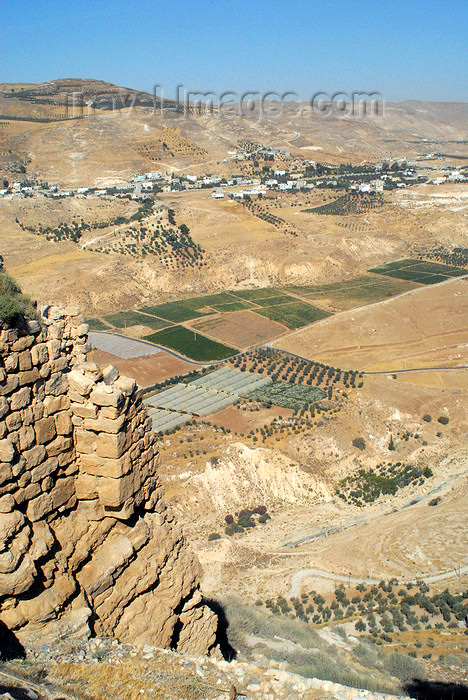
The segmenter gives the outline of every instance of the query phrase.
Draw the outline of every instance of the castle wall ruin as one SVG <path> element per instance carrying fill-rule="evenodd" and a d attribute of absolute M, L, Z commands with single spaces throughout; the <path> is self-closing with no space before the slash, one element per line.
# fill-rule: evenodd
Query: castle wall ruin
<path fill-rule="evenodd" d="M 125 642 L 150 644 L 183 652 L 204 653 L 216 642 L 217 617 L 204 603 L 199 588 L 200 566 L 184 540 L 170 509 L 165 505 L 158 475 L 159 454 L 150 421 L 137 384 L 110 366 L 103 371 L 95 364 L 86 361 L 88 328 L 78 310 L 47 307 L 39 321 L 30 321 L 24 330 L 5 327 L 0 331 L 0 620 L 21 639 L 36 635 L 42 640 L 62 636 L 114 636 Z"/>

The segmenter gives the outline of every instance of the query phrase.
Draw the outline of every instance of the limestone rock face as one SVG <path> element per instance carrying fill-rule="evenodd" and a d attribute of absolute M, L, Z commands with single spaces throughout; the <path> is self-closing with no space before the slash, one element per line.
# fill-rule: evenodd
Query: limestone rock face
<path fill-rule="evenodd" d="M 171 511 L 166 507 L 158 475 L 159 455 L 151 423 L 136 383 L 109 366 L 103 372 L 93 363 L 86 363 L 87 327 L 77 309 L 46 308 L 43 312 L 42 324 L 32 323 L 28 331 L 3 328 L 0 333 L 0 620 L 21 638 L 36 634 L 45 639 L 59 635 L 112 636 L 133 644 L 145 643 L 197 654 L 206 653 L 216 642 L 217 616 L 204 604 L 199 589 L 199 564 L 183 539 Z"/>

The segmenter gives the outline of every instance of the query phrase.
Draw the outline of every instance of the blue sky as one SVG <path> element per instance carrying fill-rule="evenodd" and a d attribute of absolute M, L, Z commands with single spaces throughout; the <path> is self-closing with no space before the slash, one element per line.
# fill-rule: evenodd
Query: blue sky
<path fill-rule="evenodd" d="M 74 77 L 98 78 L 129 87 L 151 91 L 155 82 L 163 86 L 165 96 L 173 97 L 177 84 L 183 84 L 187 90 L 210 91 L 295 91 L 304 100 L 319 92 L 379 91 L 386 100 L 415 99 L 457 101 L 468 101 L 468 0 L 411 0 L 297 0 L 290 2 L 275 0 L 102 0 L 98 1 L 74 0 L 0 0 L 2 51 L 0 82 L 41 82 L 57 78 Z"/>

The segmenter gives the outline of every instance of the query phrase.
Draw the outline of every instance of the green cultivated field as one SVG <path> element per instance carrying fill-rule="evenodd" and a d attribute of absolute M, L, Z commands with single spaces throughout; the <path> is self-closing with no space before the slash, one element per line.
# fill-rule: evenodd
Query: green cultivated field
<path fill-rule="evenodd" d="M 465 269 L 439 263 L 408 259 L 396 261 L 370 269 L 368 272 L 400 279 L 413 281 L 424 285 L 439 283 L 455 277 L 466 275 L 468 271 Z"/>
<path fill-rule="evenodd" d="M 124 329 L 127 327 L 137 325 L 144 325 L 156 330 L 163 328 L 169 325 L 167 321 L 162 320 L 153 316 L 144 314 L 137 311 L 125 311 L 103 317 L 106 322 L 118 328 Z"/>
<path fill-rule="evenodd" d="M 447 265 L 435 262 L 419 261 L 417 265 L 413 266 L 413 270 L 419 270 L 430 273 L 439 274 L 446 276 L 458 277 L 459 276 L 468 275 L 468 269 Z"/>
<path fill-rule="evenodd" d="M 347 309 L 387 299 L 418 287 L 414 282 L 386 277 L 377 277 L 373 275 L 368 275 L 349 280 L 311 287 L 292 286 L 287 288 L 291 292 L 312 302 L 319 302 L 326 300 L 334 307 L 341 309 Z"/>
<path fill-rule="evenodd" d="M 187 303 L 191 300 L 181 301 L 170 302 L 154 306 L 146 306 L 141 308 L 140 311 L 175 323 L 179 323 L 207 315 L 194 309 Z"/>
<path fill-rule="evenodd" d="M 176 325 L 147 336 L 143 339 L 168 348 L 180 353 L 189 358 L 198 361 L 211 361 L 224 359 L 238 353 L 238 350 L 212 340 L 200 334 L 186 328 L 182 326 Z"/>
<path fill-rule="evenodd" d="M 96 318 L 90 318 L 92 319 L 87 319 L 86 322 L 88 324 L 90 331 L 94 331 L 111 330 L 108 325 L 101 321 L 100 319 Z"/>
<path fill-rule="evenodd" d="M 211 308 L 215 312 L 227 313 L 244 309 L 250 309 L 281 323 L 292 329 L 302 326 L 329 315 L 328 313 L 294 297 L 283 291 L 270 288 L 262 288 L 262 289 L 227 292 L 191 298 L 179 301 L 152 306 L 141 307 L 140 311 L 174 323 L 180 323 L 209 315 L 209 311 L 199 311 L 204 308 Z"/>
<path fill-rule="evenodd" d="M 326 396 L 326 392 L 319 388 L 306 386 L 282 381 L 275 381 L 249 394 L 249 399 L 255 399 L 264 403 L 269 403 L 286 408 L 298 410 L 311 403 L 317 402 Z"/>
<path fill-rule="evenodd" d="M 403 279 L 416 282 L 425 285 L 434 284 L 445 281 L 451 277 L 447 276 L 444 276 L 436 274 L 428 274 L 423 272 L 419 272 L 413 269 L 402 269 L 398 270 L 392 270 L 388 272 L 381 272 L 378 274 L 382 274 L 399 279 Z"/>
<path fill-rule="evenodd" d="M 305 302 L 295 300 L 294 302 L 254 309 L 256 312 L 273 320 L 281 323 L 290 329 L 295 329 L 309 324 L 321 319 L 325 318 L 331 314 L 310 304 Z"/>
<path fill-rule="evenodd" d="M 206 352 L 194 351 L 192 347 L 194 336 L 193 332 L 177 325 L 177 330 L 172 332 L 168 326 L 205 317 L 217 313 L 226 313 L 246 309 L 252 310 L 266 317 L 279 322 L 291 329 L 298 328 L 330 315 L 329 313 L 291 295 L 286 291 L 269 288 L 235 292 L 230 291 L 144 307 L 136 310 L 123 311 L 97 318 L 90 319 L 90 330 L 107 330 L 110 326 L 121 329 L 136 325 L 144 325 L 156 330 L 167 329 L 168 346 L 194 359 L 208 360 L 224 358 L 238 352 L 232 348 L 205 338 Z M 155 342 L 163 344 L 162 336 Z M 205 337 L 197 333 L 200 339 Z"/>
<path fill-rule="evenodd" d="M 276 306 L 276 305 L 289 303 L 298 301 L 295 298 L 285 294 L 279 294 L 268 298 L 264 298 L 255 300 L 255 304 L 256 304 L 263 308 L 264 307 Z"/>
<path fill-rule="evenodd" d="M 246 309 L 250 309 L 254 308 L 253 305 L 247 302 L 233 299 L 232 301 L 226 303 L 213 305 L 213 308 L 217 311 L 224 313 L 234 311 Z"/>
<path fill-rule="evenodd" d="M 248 300 L 259 304 L 258 300 L 268 298 L 272 298 L 283 295 L 282 293 L 272 288 L 262 288 L 258 289 L 236 291 L 233 291 L 232 294 L 237 297 Z"/>
<path fill-rule="evenodd" d="M 183 300 L 183 303 L 191 308 L 196 310 L 200 309 L 204 307 L 216 307 L 217 305 L 235 301 L 232 296 L 228 291 L 220 293 L 195 297 Z"/>
<path fill-rule="evenodd" d="M 379 266 L 369 271 L 373 271 L 379 269 L 399 269 L 408 268 L 418 264 L 419 261 L 415 259 L 402 259 L 402 260 L 386 263 L 385 265 Z"/>

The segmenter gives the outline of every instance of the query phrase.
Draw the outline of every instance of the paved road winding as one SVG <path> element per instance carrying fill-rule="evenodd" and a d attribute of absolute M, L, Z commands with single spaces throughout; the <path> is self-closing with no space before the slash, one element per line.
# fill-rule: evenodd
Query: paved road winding
<path fill-rule="evenodd" d="M 381 579 L 361 578 L 332 573 L 316 568 L 304 568 L 294 573 L 291 578 L 291 587 L 289 593 L 289 597 L 298 597 L 301 592 L 301 585 L 304 578 L 311 576 L 336 582 L 340 582 L 352 584 L 363 584 L 367 585 L 378 584 Z M 399 579 L 399 583 L 414 583 L 418 581 L 423 581 L 426 583 L 436 583 L 468 572 L 468 565 L 448 571 L 427 576 L 410 579 Z"/>

